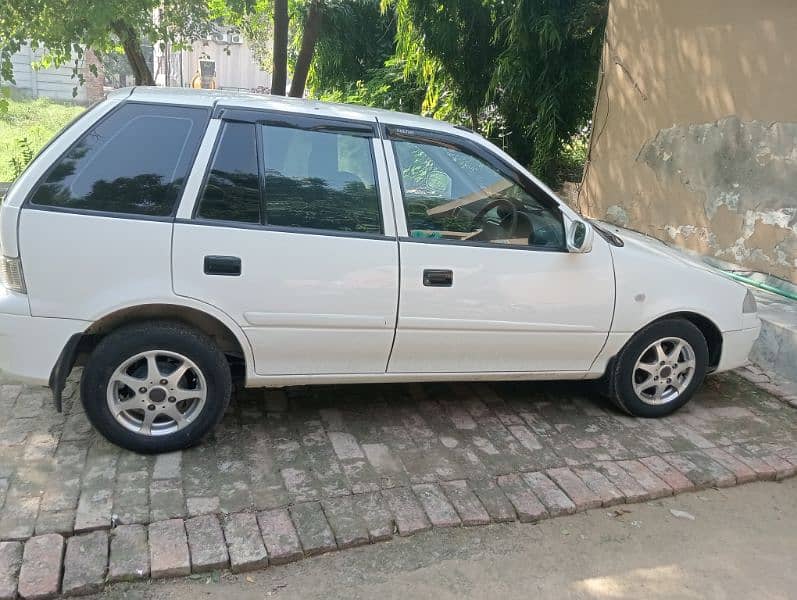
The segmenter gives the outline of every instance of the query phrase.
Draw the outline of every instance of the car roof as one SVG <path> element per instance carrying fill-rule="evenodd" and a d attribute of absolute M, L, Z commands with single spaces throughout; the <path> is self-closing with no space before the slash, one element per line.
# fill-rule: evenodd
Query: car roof
<path fill-rule="evenodd" d="M 134 87 L 115 90 L 108 94 L 109 98 L 121 97 L 131 100 L 195 106 L 219 106 L 282 111 L 308 115 L 315 115 L 356 120 L 378 121 L 382 123 L 424 129 L 429 129 L 463 135 L 465 129 L 439 120 L 401 112 L 362 106 L 280 96 L 263 95 L 229 90 L 201 90 L 185 88 Z"/>

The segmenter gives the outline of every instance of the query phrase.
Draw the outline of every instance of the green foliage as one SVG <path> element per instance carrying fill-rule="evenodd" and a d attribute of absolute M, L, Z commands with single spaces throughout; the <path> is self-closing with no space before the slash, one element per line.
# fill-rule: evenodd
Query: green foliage
<path fill-rule="evenodd" d="M 540 175 L 550 177 L 563 143 L 578 131 L 590 118 L 608 0 L 519 0 L 500 18 L 496 39 L 501 48 L 496 65 L 492 85 L 492 96 L 509 127 L 509 144 L 516 158 L 528 164 Z"/>
<path fill-rule="evenodd" d="M 348 84 L 380 76 L 378 72 L 393 55 L 395 48 L 395 20 L 381 13 L 378 0 L 342 0 L 333 5 L 329 5 L 323 14 L 321 32 L 316 46 L 314 62 L 308 80 L 311 93 L 323 93 L 345 89 Z"/>
<path fill-rule="evenodd" d="M 207 0 L 89 0 L 5 0 L 0 16 L 0 80 L 13 81 L 11 57 L 27 42 L 34 48 L 46 49 L 41 62 L 42 67 L 73 65 L 74 77 L 82 84 L 84 80 L 78 68 L 80 59 L 88 47 L 101 56 L 119 47 L 121 36 L 131 36 L 136 43 L 143 38 L 154 44 L 166 40 L 176 43 L 202 35 L 209 27 Z M 154 21 L 152 12 L 160 8 L 160 18 Z"/>
<path fill-rule="evenodd" d="M 10 160 L 14 180 L 19 176 L 33 159 L 35 153 L 26 137 L 21 137 L 16 140 L 16 153 Z"/>
<path fill-rule="evenodd" d="M 470 126 L 491 139 L 551 183 L 564 176 L 575 176 L 580 167 L 572 161 L 581 160 L 579 134 L 590 120 L 608 0 L 516 0 L 509 2 L 490 0 L 452 0 L 433 2 L 426 0 L 380 0 L 381 15 L 373 10 L 377 0 L 350 0 L 341 5 L 341 16 L 328 20 L 329 25 L 322 30 L 317 48 L 311 90 L 317 97 L 415 112 Z M 392 49 L 381 42 L 386 31 L 396 31 Z"/>
<path fill-rule="evenodd" d="M 8 111 L 0 114 L 0 181 L 5 182 L 12 181 L 37 152 L 66 124 L 83 111 L 82 107 L 58 103 L 46 99 L 28 100 L 18 100 L 8 98 Z M 26 141 L 20 143 L 21 138 Z"/>

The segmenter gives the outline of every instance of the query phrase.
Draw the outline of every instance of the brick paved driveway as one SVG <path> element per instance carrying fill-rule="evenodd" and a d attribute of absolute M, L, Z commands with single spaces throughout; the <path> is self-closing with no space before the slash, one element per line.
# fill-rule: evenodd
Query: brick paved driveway
<path fill-rule="evenodd" d="M 587 385 L 560 383 L 451 384 L 344 386 L 240 393 L 214 436 L 192 450 L 149 458 L 117 449 L 94 432 L 86 421 L 72 380 L 63 414 L 55 413 L 47 390 L 4 384 L 0 389 L 0 539 L 27 541 L 24 562 L 61 563 L 66 535 L 64 591 L 83 592 L 98 588 L 107 574 L 109 528 L 113 528 L 109 579 L 174 575 L 231 565 L 234 571 L 255 568 L 312 554 L 442 526 L 473 525 L 505 520 L 532 521 L 588 508 L 641 500 L 682 491 L 794 475 L 797 465 L 797 430 L 794 409 L 732 373 L 710 379 L 688 407 L 667 419 L 646 421 L 626 417 L 592 395 Z M 15 586 L 23 544 L 0 544 L 0 599 L 5 586 Z M 23 566 L 19 587 L 58 586 L 58 581 L 27 581 Z"/>

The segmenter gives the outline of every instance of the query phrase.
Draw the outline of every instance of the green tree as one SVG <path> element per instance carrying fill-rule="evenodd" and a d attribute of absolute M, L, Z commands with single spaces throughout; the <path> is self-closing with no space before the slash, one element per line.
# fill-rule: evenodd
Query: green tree
<path fill-rule="evenodd" d="M 46 53 L 42 62 L 44 66 L 60 66 L 73 62 L 75 75 L 83 83 L 78 68 L 79 60 L 87 48 L 101 56 L 121 46 L 133 72 L 136 85 L 154 85 L 153 75 L 141 48 L 141 42 L 145 39 L 153 43 L 178 43 L 204 35 L 209 24 L 207 0 L 105 0 L 101 3 L 94 0 L 5 0 L 0 23 L 0 80 L 13 81 L 11 56 L 27 42 L 36 48 L 44 48 Z M 157 18 L 153 18 L 157 9 Z"/>
<path fill-rule="evenodd" d="M 586 124 L 591 116 L 603 34 L 609 0 L 518 0 L 512 4 L 511 10 L 502 4 L 495 39 L 500 51 L 498 55 L 491 84 L 491 100 L 496 103 L 507 125 L 510 146 L 516 158 L 530 165 L 539 175 L 550 176 L 564 144 Z"/>
<path fill-rule="evenodd" d="M 289 96 L 303 97 L 315 50 L 315 46 L 323 25 L 325 12 L 335 9 L 336 3 L 323 0 L 210 0 L 211 15 L 238 26 L 251 42 L 261 64 L 272 69 L 272 94 L 284 96 L 289 63 L 293 66 Z"/>
<path fill-rule="evenodd" d="M 518 160 L 530 165 L 540 175 L 550 178 L 559 158 L 563 145 L 589 121 L 609 0 L 452 0 L 433 2 L 426 0 L 382 0 L 382 10 L 394 9 L 397 20 L 395 58 L 403 64 L 406 77 L 417 79 L 426 89 L 422 110 L 437 117 L 467 123 L 473 128 L 502 142 Z"/>

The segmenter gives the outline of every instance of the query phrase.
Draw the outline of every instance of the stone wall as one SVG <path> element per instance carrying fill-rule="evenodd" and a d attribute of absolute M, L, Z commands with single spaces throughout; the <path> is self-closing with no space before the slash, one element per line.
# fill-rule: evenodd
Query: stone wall
<path fill-rule="evenodd" d="M 612 221 L 747 269 L 768 273 L 797 283 L 797 78 L 797 7 L 792 0 L 666 0 L 611 0 L 590 158 L 577 202 L 584 214 Z"/>

